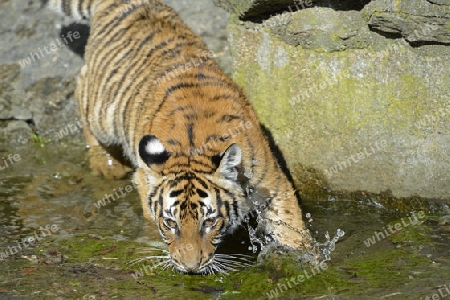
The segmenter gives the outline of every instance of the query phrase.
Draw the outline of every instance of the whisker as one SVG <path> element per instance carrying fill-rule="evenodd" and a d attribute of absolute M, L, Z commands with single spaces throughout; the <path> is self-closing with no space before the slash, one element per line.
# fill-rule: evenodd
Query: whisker
<path fill-rule="evenodd" d="M 170 256 L 168 255 L 162 256 L 158 256 L 154 255 L 156 256 L 148 256 L 134 259 L 129 262 L 128 263 L 129 266 L 131 266 L 144 261 L 151 260 L 157 260 L 166 259 L 170 259 Z"/>
<path fill-rule="evenodd" d="M 169 251 L 165 249 L 152 247 L 141 247 L 143 248 L 139 248 L 136 250 L 145 251 L 159 251 L 168 253 Z"/>
<path fill-rule="evenodd" d="M 224 256 L 238 258 L 243 258 L 248 259 L 255 260 L 255 257 L 250 255 L 242 254 L 228 254 L 222 253 L 218 253 L 214 255 L 220 256 Z"/>
<path fill-rule="evenodd" d="M 235 254 L 236 255 L 224 254 L 215 254 L 216 257 L 223 259 L 229 259 L 253 264 L 255 262 L 255 258 L 250 256 L 245 255 L 241 255 Z"/>

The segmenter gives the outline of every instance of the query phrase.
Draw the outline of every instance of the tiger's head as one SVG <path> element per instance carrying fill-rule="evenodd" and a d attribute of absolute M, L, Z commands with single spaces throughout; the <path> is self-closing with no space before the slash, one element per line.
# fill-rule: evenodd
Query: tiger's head
<path fill-rule="evenodd" d="M 142 162 L 135 175 L 135 179 L 143 206 L 145 216 L 154 220 L 164 241 L 167 243 L 170 254 L 171 264 L 178 270 L 184 273 L 197 273 L 204 274 L 220 271 L 215 256 L 216 249 L 225 234 L 237 227 L 246 211 L 244 193 L 238 181 L 238 169 L 242 159 L 242 150 L 237 144 L 231 144 L 223 152 L 211 157 L 204 155 L 189 156 L 181 155 L 174 155 L 166 150 L 163 144 L 154 135 L 145 135 L 139 143 L 139 154 Z"/>

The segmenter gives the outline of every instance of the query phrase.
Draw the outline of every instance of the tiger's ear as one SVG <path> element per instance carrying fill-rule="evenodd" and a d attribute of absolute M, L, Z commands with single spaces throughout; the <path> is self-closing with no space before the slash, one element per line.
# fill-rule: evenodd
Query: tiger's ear
<path fill-rule="evenodd" d="M 217 170 L 223 178 L 231 180 L 236 181 L 238 175 L 237 166 L 241 163 L 242 159 L 242 151 L 240 147 L 236 144 L 231 144 L 225 152 L 221 153 L 221 159 L 220 164 Z"/>
<path fill-rule="evenodd" d="M 166 150 L 164 146 L 156 136 L 152 135 L 145 135 L 139 143 L 139 154 L 143 161 L 149 166 L 156 164 L 160 165 L 161 164 L 165 163 L 170 156 L 170 153 Z"/>

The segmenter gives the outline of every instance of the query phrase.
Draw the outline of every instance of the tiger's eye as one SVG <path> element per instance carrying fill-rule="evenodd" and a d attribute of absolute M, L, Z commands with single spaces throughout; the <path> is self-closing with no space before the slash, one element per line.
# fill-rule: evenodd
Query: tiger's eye
<path fill-rule="evenodd" d="M 203 223 L 204 226 L 213 226 L 215 224 L 216 220 L 215 218 L 210 218 L 206 219 Z"/>
<path fill-rule="evenodd" d="M 177 226 L 177 222 L 176 221 L 172 219 L 167 218 L 164 220 L 167 226 L 168 225 L 170 227 L 175 228 Z"/>

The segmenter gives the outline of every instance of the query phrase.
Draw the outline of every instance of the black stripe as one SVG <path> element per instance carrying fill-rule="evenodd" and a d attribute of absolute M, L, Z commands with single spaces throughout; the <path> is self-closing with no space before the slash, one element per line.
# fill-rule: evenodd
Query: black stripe
<path fill-rule="evenodd" d="M 227 212 L 227 217 L 230 218 L 230 206 L 228 201 L 224 201 L 223 203 L 224 203 L 226 214 Z"/>
<path fill-rule="evenodd" d="M 147 204 L 149 208 L 150 212 L 152 209 L 152 201 L 150 196 L 148 196 L 147 200 Z M 154 213 L 156 212 L 154 211 L 153 211 Z"/>
<path fill-rule="evenodd" d="M 102 36 L 105 35 L 109 35 L 110 31 L 107 32 L 106 29 L 111 26 L 111 31 L 113 28 L 117 28 L 113 25 L 116 23 L 117 19 L 118 18 L 113 18 L 109 23 L 102 26 L 99 23 L 96 33 L 99 33 L 99 35 L 91 35 L 92 39 L 92 40 L 96 40 Z M 103 10 L 103 14 L 102 17 L 109 16 L 109 14 L 115 14 L 116 11 L 113 11 L 113 8 L 117 7 L 116 3 L 112 3 L 112 4 L 107 7 L 107 8 Z M 93 30 L 92 33 L 94 32 Z"/>
<path fill-rule="evenodd" d="M 237 101 L 236 97 L 230 94 L 226 94 L 222 95 L 218 95 L 213 97 L 208 100 L 213 101 L 217 101 L 222 99 L 224 100 L 228 100 L 230 99 L 234 101 Z"/>
<path fill-rule="evenodd" d="M 170 192 L 169 197 L 177 197 L 185 191 L 181 189 L 179 190 L 174 190 Z M 178 204 L 177 202 L 179 201 L 175 201 L 173 205 L 177 205 Z"/>
<path fill-rule="evenodd" d="M 106 59 L 107 57 L 111 57 L 116 58 L 118 53 L 128 48 L 127 53 L 134 49 L 135 44 L 131 45 L 127 44 L 122 41 L 123 36 L 127 34 L 129 30 L 133 28 L 132 24 L 130 26 L 123 28 L 119 28 L 118 32 L 112 37 L 108 36 L 108 40 L 105 41 L 105 48 L 107 47 L 113 51 L 98 51 L 96 56 L 92 57 L 95 62 L 97 73 L 100 71 L 100 77 L 105 73 L 105 68 L 111 66 L 111 59 Z M 114 47 L 110 47 L 114 42 L 119 42 L 119 45 L 114 45 Z M 118 61 L 121 61 L 127 57 L 125 56 Z M 118 62 L 114 65 L 119 65 Z"/>
<path fill-rule="evenodd" d="M 215 111 L 206 111 L 205 113 L 204 111 L 203 117 L 206 118 L 210 118 L 216 115 L 218 113 Z"/>
<path fill-rule="evenodd" d="M 219 188 L 219 189 L 224 191 L 225 193 L 229 193 L 228 189 L 222 187 L 218 185 L 214 182 L 212 181 L 207 178 L 205 178 L 205 179 L 211 187 L 209 188 Z"/>
<path fill-rule="evenodd" d="M 220 193 L 220 189 L 216 188 L 214 189 L 216 196 L 216 201 L 218 210 L 220 214 L 220 216 L 224 216 L 223 215 L 221 211 L 221 207 L 225 204 L 224 203 L 222 200 Z M 227 214 L 228 216 L 228 211 L 226 212 Z"/>
<path fill-rule="evenodd" d="M 151 193 L 149 197 L 153 197 L 152 198 L 156 196 L 160 190 L 160 189 L 164 183 L 161 183 L 155 187 L 154 188 L 153 192 Z"/>
<path fill-rule="evenodd" d="M 192 114 L 188 114 L 184 115 L 184 118 L 188 121 L 196 121 L 198 118 L 198 114 L 194 113 L 190 113 Z"/>
<path fill-rule="evenodd" d="M 198 72 L 200 73 L 197 73 L 193 76 L 197 79 L 212 79 L 216 81 L 226 81 L 223 78 L 214 76 L 206 75 L 204 73 Z M 214 75 L 217 73 L 213 73 Z"/>
<path fill-rule="evenodd" d="M 154 189 L 152 193 L 150 194 L 148 198 L 150 203 L 149 202 L 150 209 L 152 201 L 154 205 L 153 206 L 154 214 L 156 217 L 157 207 L 158 201 L 153 201 L 153 199 L 158 193 L 158 191 L 161 195 L 161 191 L 164 189 L 161 189 L 161 187 L 163 183 L 157 185 Z"/>
<path fill-rule="evenodd" d="M 97 40 L 102 38 L 103 37 L 111 36 L 110 35 L 111 31 L 116 28 L 115 24 L 119 24 L 130 15 L 131 12 L 130 12 L 126 14 L 122 14 L 118 17 L 116 17 L 116 11 L 111 9 L 112 7 L 116 7 L 117 9 L 117 5 L 114 3 L 115 4 L 111 4 L 108 8 L 104 9 L 105 15 L 103 15 L 103 17 L 107 17 L 113 14 L 113 17 L 111 21 L 106 24 L 102 27 L 97 29 L 97 32 L 101 33 L 97 36 L 94 36 L 93 39 Z M 134 9 L 142 7 L 146 5 L 145 2 L 144 4 L 134 7 Z"/>
<path fill-rule="evenodd" d="M 218 142 L 222 142 L 227 140 L 229 138 L 225 138 L 223 135 L 219 135 L 213 134 L 215 135 L 208 135 L 205 140 L 205 144 L 207 144 L 211 141 Z"/>
<path fill-rule="evenodd" d="M 229 123 L 233 121 L 234 120 L 245 120 L 245 118 L 241 116 L 237 115 L 231 115 L 228 114 L 224 115 L 215 122 L 220 123 Z"/>
<path fill-rule="evenodd" d="M 154 216 L 156 217 L 158 215 L 157 212 L 158 205 L 158 201 L 153 201 L 153 208 Z"/>
<path fill-rule="evenodd" d="M 194 139 L 193 126 L 195 126 L 191 123 L 190 122 L 187 126 L 187 131 L 189 143 L 190 147 L 194 147 Z"/>
<path fill-rule="evenodd" d="M 180 63 L 178 63 L 174 65 L 171 65 L 162 71 L 160 71 L 154 75 L 156 79 L 157 80 L 164 77 L 168 76 L 168 74 L 173 72 L 186 65 L 186 60 L 184 60 Z"/>
<path fill-rule="evenodd" d="M 166 92 L 162 100 L 162 102 L 164 102 L 170 94 L 174 92 L 183 88 L 198 86 L 197 84 L 189 83 L 178 83 L 178 84 L 170 86 L 171 87 L 167 88 Z"/>
<path fill-rule="evenodd" d="M 181 49 L 179 49 L 183 46 L 194 46 L 199 44 L 199 41 L 197 40 L 193 41 L 186 41 L 180 42 L 175 44 L 175 47 L 165 50 L 162 53 L 162 55 L 167 55 L 165 54 L 171 53 L 172 55 L 172 57 L 174 57 L 173 54 L 180 54 Z"/>
<path fill-rule="evenodd" d="M 193 106 L 191 105 L 186 105 L 184 106 L 180 106 L 176 108 L 169 112 L 168 116 L 172 116 L 177 112 L 183 112 L 187 110 L 192 110 L 193 108 Z"/>
<path fill-rule="evenodd" d="M 205 181 L 204 181 L 200 178 L 196 177 L 195 180 L 199 183 L 201 184 L 204 189 L 208 189 L 208 186 Z"/>
<path fill-rule="evenodd" d="M 225 192 L 227 195 L 228 196 L 232 199 L 232 205 L 234 214 L 237 218 L 238 214 L 238 200 L 237 202 L 236 196 L 235 194 L 227 190 L 225 190 Z"/>
<path fill-rule="evenodd" d="M 208 78 L 202 73 L 198 73 L 194 76 L 198 79 L 203 79 Z"/>
<path fill-rule="evenodd" d="M 189 88 L 194 87 L 198 88 L 206 86 L 214 86 L 223 88 L 224 86 L 224 81 L 215 81 L 213 82 L 207 81 L 199 83 L 181 83 L 171 86 L 167 89 L 162 101 L 164 102 L 168 97 L 168 96 L 174 92 L 183 88 Z M 228 88 L 235 88 L 235 86 L 227 82 L 226 84 Z"/>
<path fill-rule="evenodd" d="M 164 198 L 163 200 L 162 189 L 158 199 L 158 203 L 160 207 L 160 210 L 159 217 L 162 217 L 163 215 L 163 202 Z"/>
<path fill-rule="evenodd" d="M 191 164 L 194 163 L 204 167 L 212 168 L 211 167 L 209 164 L 204 163 L 201 161 L 193 159 L 191 159 L 190 162 Z"/>
<path fill-rule="evenodd" d="M 173 139 L 169 139 L 168 141 L 167 139 L 167 144 L 178 146 L 181 146 L 181 143 L 178 141 Z"/>
<path fill-rule="evenodd" d="M 171 228 L 167 226 L 163 221 L 162 223 L 163 227 L 167 230 L 171 230 Z"/>
<path fill-rule="evenodd" d="M 234 215 L 237 219 L 239 217 L 238 208 L 238 201 L 235 199 L 233 199 L 233 205 L 232 203 L 233 207 Z"/>

